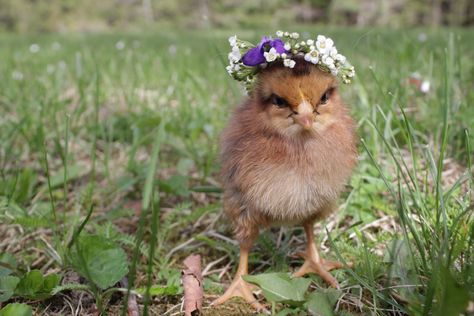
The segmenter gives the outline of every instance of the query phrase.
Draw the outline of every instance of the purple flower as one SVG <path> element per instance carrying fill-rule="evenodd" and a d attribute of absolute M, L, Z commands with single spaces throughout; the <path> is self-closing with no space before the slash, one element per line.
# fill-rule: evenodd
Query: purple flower
<path fill-rule="evenodd" d="M 276 52 L 280 54 L 288 51 L 284 48 L 284 44 L 281 39 L 272 39 L 267 37 L 263 37 L 261 41 L 257 46 L 253 48 L 248 51 L 243 55 L 242 60 L 243 64 L 247 66 L 256 66 L 266 61 L 264 55 L 265 49 L 266 47 L 275 48 Z"/>

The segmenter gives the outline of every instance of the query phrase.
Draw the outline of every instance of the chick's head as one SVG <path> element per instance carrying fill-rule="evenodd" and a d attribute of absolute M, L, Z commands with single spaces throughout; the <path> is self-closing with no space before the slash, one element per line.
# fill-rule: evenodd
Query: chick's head
<path fill-rule="evenodd" d="M 281 63 L 273 63 L 259 73 L 256 87 L 251 96 L 260 109 L 260 118 L 265 127 L 273 130 L 282 135 L 289 137 L 297 137 L 301 135 L 322 134 L 331 125 L 345 115 L 345 109 L 338 94 L 337 79 L 332 75 L 301 59 L 297 59 L 294 69 L 286 67 Z"/>

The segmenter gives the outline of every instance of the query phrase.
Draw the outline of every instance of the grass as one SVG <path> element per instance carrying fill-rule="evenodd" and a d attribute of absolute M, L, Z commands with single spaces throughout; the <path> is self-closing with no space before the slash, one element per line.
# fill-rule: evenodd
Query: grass
<path fill-rule="evenodd" d="M 243 89 L 224 72 L 228 35 L 235 32 L 211 30 L 204 32 L 164 32 L 160 34 L 0 36 L 0 208 L 0 269 L 8 267 L 5 252 L 15 259 L 15 275 L 23 278 L 27 271 L 38 269 L 44 274 L 58 274 L 63 278 L 53 297 L 42 300 L 15 294 L 9 301 L 27 303 L 37 315 L 93 314 L 96 310 L 118 316 L 127 306 L 116 292 L 141 293 L 138 304 L 150 314 L 179 315 L 182 293 L 179 281 L 183 258 L 192 253 L 201 254 L 205 273 L 205 313 L 209 315 L 243 314 L 252 312 L 237 299 L 216 310 L 206 307 L 231 280 L 239 252 L 232 240 L 231 230 L 221 212 L 218 172 L 218 137 L 233 106 L 243 98 Z M 327 257 L 354 262 L 354 268 L 334 272 L 342 286 L 330 308 L 340 315 L 455 315 L 474 312 L 474 249 L 472 152 L 474 115 L 471 105 L 474 101 L 474 33 L 470 30 L 415 30 L 407 31 L 322 29 L 310 26 L 303 31 L 328 33 L 358 70 L 354 84 L 340 88 L 358 124 L 360 162 L 340 202 L 340 212 L 319 225 L 318 243 Z M 304 247 L 304 234 L 300 226 L 263 231 L 250 257 L 252 274 L 289 271 L 302 263 L 291 255 Z M 124 249 L 127 255 L 128 284 L 99 283 L 84 248 L 91 249 L 86 236 L 102 237 L 101 254 L 107 249 L 119 258 Z M 411 77 L 414 71 L 430 82 L 430 92 L 422 94 Z M 272 310 L 306 314 L 301 306 L 275 304 Z M 318 277 L 311 277 L 310 291 L 325 293 L 326 286 Z M 262 32 L 240 31 L 242 38 L 257 38 Z M 427 41 L 417 39 L 421 33 L 427 34 Z"/>

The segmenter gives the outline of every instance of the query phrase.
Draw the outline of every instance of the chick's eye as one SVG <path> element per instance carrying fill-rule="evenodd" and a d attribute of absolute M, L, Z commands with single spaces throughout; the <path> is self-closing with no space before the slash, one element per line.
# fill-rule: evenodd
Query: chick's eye
<path fill-rule="evenodd" d="M 289 105 L 287 101 L 285 99 L 274 94 L 272 94 L 270 98 L 271 103 L 272 103 L 277 106 L 281 108 L 286 107 L 290 106 Z"/>
<path fill-rule="evenodd" d="M 327 104 L 330 98 L 330 97 L 334 90 L 334 88 L 331 88 L 327 90 L 322 96 L 320 100 L 320 104 L 325 105 L 323 104 Z"/>
<path fill-rule="evenodd" d="M 325 92 L 321 98 L 320 100 L 320 104 L 327 104 L 327 103 L 329 100 L 329 96 L 328 92 Z"/>

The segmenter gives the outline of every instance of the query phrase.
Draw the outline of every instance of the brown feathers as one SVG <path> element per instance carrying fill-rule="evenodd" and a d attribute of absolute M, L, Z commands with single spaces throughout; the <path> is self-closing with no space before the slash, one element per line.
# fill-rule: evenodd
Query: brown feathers
<path fill-rule="evenodd" d="M 297 61 L 297 67 L 291 69 L 278 65 L 272 65 L 259 74 L 257 85 L 249 99 L 236 109 L 223 133 L 221 142 L 222 178 L 224 186 L 224 209 L 233 222 L 238 240 L 242 242 L 256 235 L 259 229 L 274 224 L 296 224 L 323 217 L 330 213 L 337 198 L 356 163 L 355 126 L 338 94 L 336 79 L 331 75 L 306 62 Z"/>

